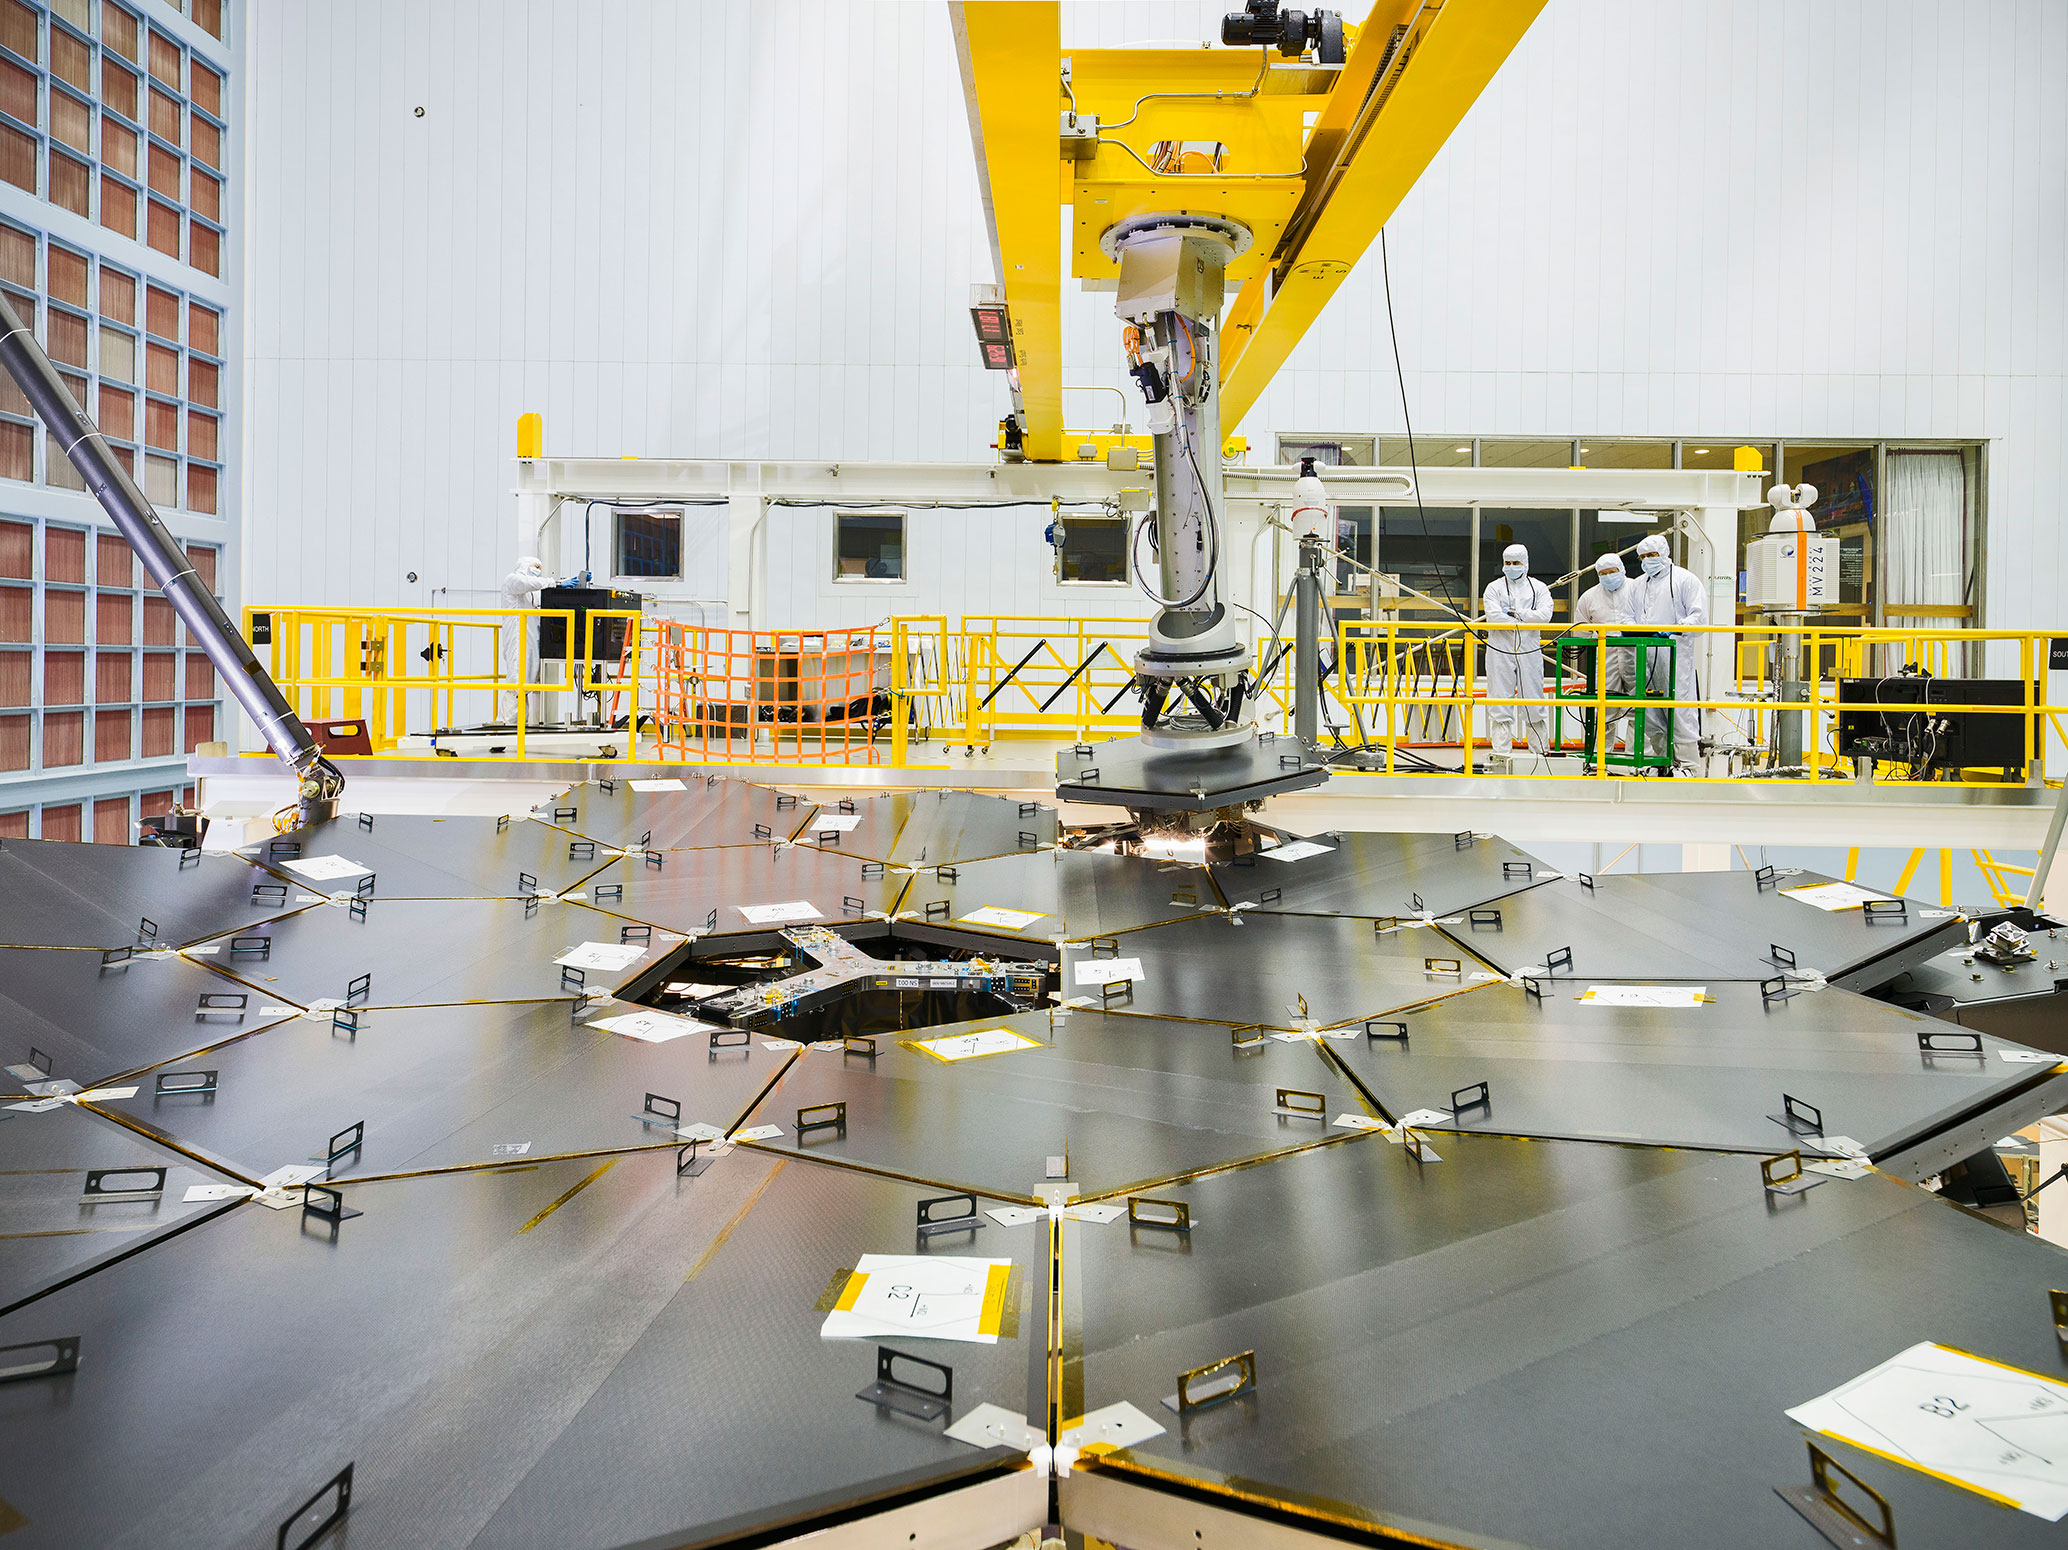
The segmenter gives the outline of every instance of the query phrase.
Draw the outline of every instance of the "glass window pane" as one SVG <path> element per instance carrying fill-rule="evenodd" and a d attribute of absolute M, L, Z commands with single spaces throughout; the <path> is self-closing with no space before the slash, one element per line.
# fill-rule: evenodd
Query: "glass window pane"
<path fill-rule="evenodd" d="M 136 321 L 136 281 L 129 275 L 109 268 L 104 264 L 101 271 L 100 290 L 101 315 L 131 325 Z"/>
<path fill-rule="evenodd" d="M 56 139 L 82 152 L 91 153 L 93 112 L 89 105 L 61 90 L 53 90 L 50 95 L 51 132 Z"/>
<path fill-rule="evenodd" d="M 192 129 L 192 153 L 198 160 L 219 169 L 223 166 L 221 131 L 214 125 L 198 115 L 191 115 Z"/>
<path fill-rule="evenodd" d="M 1486 438 L 1480 441 L 1480 467 L 1518 467 L 1565 468 L 1572 464 L 1572 444 L 1568 441 L 1505 439 Z"/>
<path fill-rule="evenodd" d="M 0 225 L 0 281 L 32 290 L 40 288 L 37 267 L 37 238 L 15 227 Z"/>
<path fill-rule="evenodd" d="M 135 439 L 136 395 L 132 392 L 104 383 L 99 388 L 97 423 L 103 434 L 126 441 Z"/>
<path fill-rule="evenodd" d="M 59 28 L 52 28 L 51 65 L 54 76 L 90 97 L 92 90 L 92 51 L 90 45 Z"/>
<path fill-rule="evenodd" d="M 0 422 L 0 478 L 27 481 L 33 477 L 33 456 L 34 432 L 29 425 L 10 422 Z"/>
<path fill-rule="evenodd" d="M 179 410 L 178 405 L 156 398 L 147 398 L 145 408 L 146 427 L 145 438 L 148 445 L 164 451 L 178 452 Z"/>
<path fill-rule="evenodd" d="M 0 125 L 0 178 L 33 194 L 38 191 L 38 142 L 35 137 L 11 126 Z"/>
<path fill-rule="evenodd" d="M 90 218 L 93 175 L 90 165 L 53 148 L 50 153 L 50 180 L 49 197 L 54 204 L 84 218 Z"/>
<path fill-rule="evenodd" d="M 101 117 L 101 155 L 104 163 L 132 179 L 138 175 L 138 138 L 135 132 L 104 113 Z"/>
<path fill-rule="evenodd" d="M 1480 587 L 1502 576 L 1502 552 L 1509 544 L 1522 543 L 1528 550 L 1529 575 L 1549 587 L 1554 601 L 1554 617 L 1564 617 L 1570 613 L 1571 584 L 1560 579 L 1573 568 L 1571 550 L 1571 512 L 1567 509 L 1482 509 L 1480 515 Z"/>
<path fill-rule="evenodd" d="M 138 119 L 138 79 L 135 74 L 103 55 L 101 77 L 101 99 L 104 105 L 134 122 Z"/>
<path fill-rule="evenodd" d="M 1128 583 L 1127 545 L 1131 525 L 1124 519 L 1065 517 L 1064 522 L 1064 540 L 1059 557 L 1061 581 L 1075 583 Z"/>
<path fill-rule="evenodd" d="M 53 306 L 47 313 L 47 350 L 54 361 L 84 369 L 88 366 L 87 346 L 88 332 L 86 318 Z"/>
<path fill-rule="evenodd" d="M 138 195 L 135 189 L 104 173 L 101 180 L 101 199 L 100 224 L 127 237 L 134 238 L 136 234 Z"/>
<path fill-rule="evenodd" d="M 211 35 L 219 39 L 224 38 L 222 0 L 192 0 L 191 13 L 196 24 Z"/>
<path fill-rule="evenodd" d="M 51 525 L 46 527 L 45 580 L 53 582 L 82 585 L 86 582 L 86 533 L 80 529 Z"/>
<path fill-rule="evenodd" d="M 903 579 L 904 518 L 902 513 L 842 513 L 837 515 L 836 578 Z"/>
<path fill-rule="evenodd" d="M 50 294 L 55 299 L 82 308 L 88 307 L 89 264 L 86 257 L 53 244 L 48 251 Z"/>
<path fill-rule="evenodd" d="M 191 97 L 197 106 L 218 117 L 222 115 L 221 96 L 223 77 L 198 59 L 191 60 Z"/>
<path fill-rule="evenodd" d="M 214 416 L 191 410 L 187 414 L 188 453 L 192 456 L 212 461 L 218 459 L 218 421 Z M 679 575 L 679 564 L 677 570 L 668 574 Z"/>
<path fill-rule="evenodd" d="M 1412 506 L 1388 506 L 1381 509 L 1377 556 L 1373 563 L 1383 572 L 1399 576 L 1402 585 L 1441 601 L 1462 612 L 1477 612 L 1477 599 L 1470 596 L 1470 510 L 1431 508 L 1422 513 Z M 1447 619 L 1445 611 L 1406 597 L 1399 617 L 1406 621 Z"/>
<path fill-rule="evenodd" d="M 218 386 L 219 368 L 213 364 L 190 356 L 188 366 L 189 386 L 188 397 L 197 403 L 213 408 L 220 407 L 218 400 Z"/>
<path fill-rule="evenodd" d="M 221 181 L 204 171 L 198 165 L 189 169 L 190 202 L 195 212 L 211 221 L 222 221 Z"/>
<path fill-rule="evenodd" d="M 220 232 L 198 220 L 190 219 L 188 223 L 190 243 L 189 262 L 194 268 L 211 275 L 221 276 Z"/>
<path fill-rule="evenodd" d="M 220 356 L 219 337 L 220 313 L 196 303 L 189 303 L 190 346 L 194 349 L 213 356 Z"/>
<path fill-rule="evenodd" d="M 176 294 L 151 285 L 147 290 L 146 311 L 146 330 L 151 335 L 176 342 L 180 339 L 179 318 L 179 299 Z"/>
<path fill-rule="evenodd" d="M 92 31 L 92 0 L 51 0 L 51 10 L 85 34 Z"/>
<path fill-rule="evenodd" d="M 1655 513 L 1582 510 L 1579 515 L 1580 527 L 1578 565 L 1591 567 L 1604 553 L 1617 553 L 1622 556 L 1626 572 L 1634 576 L 1640 569 L 1633 549 L 1648 534 L 1662 529 L 1664 521 Z M 1582 576 L 1583 587 L 1595 585 L 1593 578 Z"/>
<path fill-rule="evenodd" d="M 101 11 L 101 35 L 105 44 L 134 62 L 138 57 L 139 24 L 135 16 L 121 7 L 103 0 Z"/>
<path fill-rule="evenodd" d="M 156 456 L 147 456 L 145 463 L 144 493 L 155 506 L 171 508 L 177 504 L 177 462 L 173 459 Z"/>
<path fill-rule="evenodd" d="M 29 60 L 40 62 L 41 56 L 38 45 L 39 29 L 39 18 L 36 12 L 19 0 L 0 0 L 0 45 Z"/>
<path fill-rule="evenodd" d="M 1469 438 L 1461 439 L 1418 435 L 1414 439 L 1412 451 L 1414 466 L 1431 467 L 1464 467 L 1472 465 L 1472 446 Z M 1379 461 L 1386 467 L 1405 467 L 1410 465 L 1410 446 L 1406 436 L 1379 438 Z"/>
<path fill-rule="evenodd" d="M 43 764 L 45 768 L 74 766 L 84 761 L 84 714 L 81 710 L 58 713 L 46 713 L 43 718 Z M 80 808 L 74 804 L 70 809 L 71 820 L 67 837 L 77 841 Z M 44 814 L 44 835 L 50 837 L 52 810 L 46 808 Z"/>
<path fill-rule="evenodd" d="M 1872 524 L 1878 507 L 1874 485 L 1874 450 L 1871 444 L 1816 444 L 1787 442 L 1782 482 L 1792 485 L 1807 482 L 1817 487 L 1818 497 L 1812 508 L 1820 529 L 1855 524 Z"/>
<path fill-rule="evenodd" d="M 149 70 L 152 77 L 177 91 L 182 87 L 182 51 L 177 41 L 152 28 L 149 37 Z"/>
<path fill-rule="evenodd" d="M 97 536 L 96 581 L 102 588 L 132 588 L 135 584 L 135 556 L 126 539 L 118 534 L 102 534 Z M 129 637 L 126 623 L 118 639 L 126 642 Z M 102 630 L 101 639 L 108 639 L 107 631 Z"/>
<path fill-rule="evenodd" d="M 182 199 L 182 158 L 153 143 L 149 150 L 149 185 L 153 192 L 175 201 Z"/>
<path fill-rule="evenodd" d="M 94 757 L 97 762 L 114 762 L 127 760 L 130 756 L 132 718 L 127 709 L 95 714 L 94 719 Z M 126 841 L 128 798 L 103 799 L 96 802 L 96 840 L 101 843 L 122 843 Z"/>
<path fill-rule="evenodd" d="M 1296 466 L 1304 457 L 1314 457 L 1320 466 L 1371 466 L 1375 444 L 1371 437 L 1295 436 L 1278 438 L 1278 461 L 1281 466 Z"/>
<path fill-rule="evenodd" d="M 136 382 L 136 343 L 134 337 L 123 331 L 103 325 L 100 330 L 100 370 L 102 375 L 128 383 Z"/>
<path fill-rule="evenodd" d="M 1624 469 L 1668 469 L 1672 467 L 1672 445 L 1670 441 L 1593 439 L 1582 438 L 1577 450 L 1579 465 L 1587 468 Z"/>
<path fill-rule="evenodd" d="M 151 92 L 149 129 L 153 134 L 175 145 L 182 144 L 182 123 L 184 116 L 179 102 L 154 88 Z"/>
<path fill-rule="evenodd" d="M 37 75 L 11 60 L 0 58 L 0 110 L 26 124 L 40 125 L 39 103 L 39 79 Z"/>
<path fill-rule="evenodd" d="M 103 645 L 128 645 L 133 639 L 133 600 L 127 592 L 102 591 L 95 595 L 96 640 Z M 117 569 L 105 572 L 110 578 L 126 574 Z M 128 653 L 106 653 L 104 658 L 120 655 L 126 662 Z M 106 558 L 105 540 L 103 540 L 103 557 Z"/>
<path fill-rule="evenodd" d="M 148 245 L 156 250 L 176 258 L 181 255 L 180 235 L 181 231 L 181 217 L 177 210 L 153 198 L 148 204 L 149 213 L 147 236 Z"/>
<path fill-rule="evenodd" d="M 196 513 L 213 514 L 217 511 L 217 470 L 191 464 L 188 468 L 188 496 L 186 509 Z"/>
<path fill-rule="evenodd" d="M 645 578 L 678 578 L 681 574 L 681 515 L 676 513 L 619 512 L 616 516 L 616 575 Z M 211 421 L 211 450 L 204 454 L 194 448 L 196 454 L 214 458 Z M 190 416 L 190 423 L 201 421 L 206 417 Z"/>

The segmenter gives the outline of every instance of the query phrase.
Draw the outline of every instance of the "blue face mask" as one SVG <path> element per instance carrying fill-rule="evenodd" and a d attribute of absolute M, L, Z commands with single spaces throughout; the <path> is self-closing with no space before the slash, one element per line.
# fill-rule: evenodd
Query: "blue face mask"
<path fill-rule="evenodd" d="M 1665 573 L 1668 568 L 1667 559 L 1663 556 L 1655 554 L 1648 554 L 1642 557 L 1642 566 L 1647 576 L 1656 577 Z"/>
<path fill-rule="evenodd" d="M 1624 584 L 1626 577 L 1621 571 L 1599 573 L 1600 583 L 1606 590 L 1612 593 L 1620 589 Z"/>
<path fill-rule="evenodd" d="M 1509 580 L 1520 580 L 1525 575 L 1525 567 L 1522 563 L 1510 562 L 1504 564 L 1503 570 Z"/>

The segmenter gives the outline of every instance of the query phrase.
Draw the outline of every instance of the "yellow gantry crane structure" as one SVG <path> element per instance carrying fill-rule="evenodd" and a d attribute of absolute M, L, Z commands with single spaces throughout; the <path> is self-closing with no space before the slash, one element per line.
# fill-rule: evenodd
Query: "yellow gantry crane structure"
<path fill-rule="evenodd" d="M 1128 217 L 1164 212 L 1237 221 L 1251 236 L 1226 269 L 1226 279 L 1240 285 L 1221 325 L 1221 425 L 1232 432 L 1541 10 L 1545 0 L 1378 0 L 1359 28 L 1345 28 L 1346 54 L 1340 66 L 1287 58 L 1266 47 L 1062 49 L 1056 0 L 964 0 L 951 6 L 981 184 L 1017 362 L 1023 454 L 1031 462 L 1065 458 L 1060 302 L 1065 275 L 1103 289 L 1117 283 L 1118 259 L 1100 239 Z"/>

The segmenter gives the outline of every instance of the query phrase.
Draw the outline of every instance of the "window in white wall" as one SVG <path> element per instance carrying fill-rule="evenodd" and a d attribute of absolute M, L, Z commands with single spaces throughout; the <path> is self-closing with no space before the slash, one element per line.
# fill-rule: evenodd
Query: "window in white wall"
<path fill-rule="evenodd" d="M 1514 467 L 1565 468 L 1572 465 L 1574 454 L 1574 443 L 1567 441 L 1480 438 L 1480 467 Z M 1729 467 L 1727 456 L 1722 466 Z"/>
<path fill-rule="evenodd" d="M 836 515 L 835 581 L 904 580 L 904 560 L 904 513 L 847 513 Z"/>
<path fill-rule="evenodd" d="M 682 573 L 681 512 L 614 511 L 614 576 L 648 579 L 680 579 Z"/>
<path fill-rule="evenodd" d="M 1063 522 L 1064 537 L 1059 556 L 1059 580 L 1066 584 L 1127 585 L 1127 544 L 1130 524 L 1126 518 L 1070 517 Z"/>
<path fill-rule="evenodd" d="M 1407 437 L 1383 437 L 1378 439 L 1378 456 L 1380 464 L 1390 467 L 1408 467 L 1411 462 L 1420 467 L 1472 467 L 1474 453 L 1472 438 L 1417 433 L 1411 448 Z"/>

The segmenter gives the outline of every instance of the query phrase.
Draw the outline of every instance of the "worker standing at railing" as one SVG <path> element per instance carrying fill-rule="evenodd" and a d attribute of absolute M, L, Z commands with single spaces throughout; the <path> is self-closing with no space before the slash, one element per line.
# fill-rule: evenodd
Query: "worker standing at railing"
<path fill-rule="evenodd" d="M 507 685 L 533 681 L 535 675 L 534 620 L 516 618 L 501 622 L 501 678 Z M 542 589 L 556 584 L 546 573 L 539 558 L 526 555 L 518 561 L 515 569 L 504 578 L 501 588 L 502 607 L 513 610 L 538 608 Z M 498 695 L 498 718 L 515 727 L 527 718 L 529 697 L 507 688 Z"/>
<path fill-rule="evenodd" d="M 1489 630 L 1485 638 L 1489 702 L 1543 697 L 1543 638 L 1537 630 Z M 1503 552 L 1503 574 L 1488 584 L 1482 597 L 1487 624 L 1545 624 L 1553 618 L 1553 601 L 1546 585 L 1528 574 L 1528 551 L 1522 544 L 1510 544 Z M 1547 709 L 1490 702 L 1488 708 L 1493 753 L 1504 756 L 1512 752 L 1516 720 L 1524 720 L 1528 747 L 1539 757 L 1547 753 Z"/>
<path fill-rule="evenodd" d="M 1672 565 L 1666 537 L 1652 533 L 1637 546 L 1643 574 L 1636 582 L 1635 621 L 1648 628 L 1706 625 L 1707 620 L 1703 581 L 1685 569 Z M 1675 775 L 1696 777 L 1700 772 L 1700 710 L 1692 706 L 1671 711 Z M 1675 637 L 1673 699 L 1700 699 L 1697 659 L 1701 637 L 1684 634 Z M 1646 752 L 1656 754 L 1664 747 L 1668 711 L 1647 711 L 1645 717 Z M 1666 670 L 1667 654 L 1662 648 L 1648 648 L 1647 685 L 1649 690 Z"/>
<path fill-rule="evenodd" d="M 1596 562 L 1597 583 L 1581 594 L 1574 616 L 1576 625 L 1601 625 L 1624 629 L 1633 622 L 1636 590 L 1630 586 L 1620 555 L 1612 552 L 1600 556 Z M 1606 630 L 1600 635 L 1589 634 L 1588 645 L 1590 656 L 1595 659 L 1601 687 L 1609 696 L 1629 695 L 1634 683 L 1634 652 L 1627 647 L 1605 648 Z M 1620 706 L 1608 712 L 1608 733 L 1600 745 L 1604 752 L 1613 747 L 1619 737 L 1629 736 L 1629 711 Z M 1591 711 L 1586 713 L 1587 739 L 1591 751 L 1596 745 Z"/>

